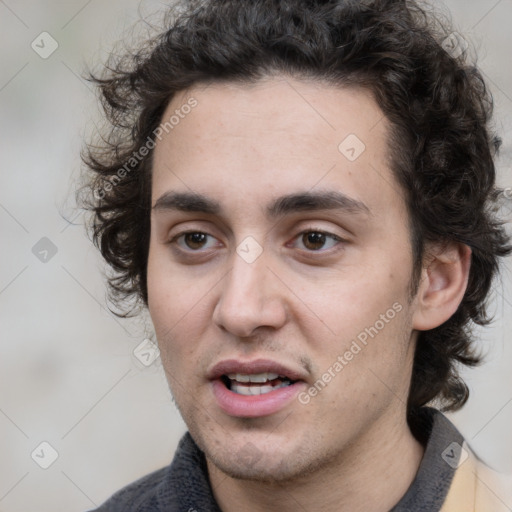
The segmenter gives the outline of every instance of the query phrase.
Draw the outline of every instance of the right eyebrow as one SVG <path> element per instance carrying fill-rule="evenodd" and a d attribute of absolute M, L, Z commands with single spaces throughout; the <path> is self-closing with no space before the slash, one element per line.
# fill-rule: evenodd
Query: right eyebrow
<path fill-rule="evenodd" d="M 201 194 L 195 193 L 168 192 L 163 194 L 155 203 L 152 209 L 156 211 L 177 210 L 187 212 L 200 212 L 214 215 L 218 215 L 221 210 L 220 204 L 217 202 Z"/>

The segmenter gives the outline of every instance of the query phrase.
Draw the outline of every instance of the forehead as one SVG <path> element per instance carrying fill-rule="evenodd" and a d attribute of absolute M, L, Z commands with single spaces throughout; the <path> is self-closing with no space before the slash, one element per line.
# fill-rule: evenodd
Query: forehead
<path fill-rule="evenodd" d="M 214 196 L 217 202 L 256 201 L 267 204 L 269 197 L 317 188 L 334 189 L 358 200 L 371 203 L 378 210 L 403 195 L 390 170 L 388 144 L 389 123 L 369 92 L 361 88 L 338 87 L 324 83 L 281 77 L 272 77 L 253 84 L 225 83 L 200 84 L 178 94 L 171 101 L 162 118 L 162 124 L 173 118 L 172 126 L 156 144 L 153 165 L 153 203 L 163 194 L 173 190 Z"/>

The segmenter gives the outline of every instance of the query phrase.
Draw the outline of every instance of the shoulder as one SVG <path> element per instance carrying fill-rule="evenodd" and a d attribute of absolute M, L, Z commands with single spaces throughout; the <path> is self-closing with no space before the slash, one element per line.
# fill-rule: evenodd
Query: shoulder
<path fill-rule="evenodd" d="M 453 512 L 464 509 L 476 512 L 510 512 L 512 505 L 512 474 L 502 474 L 493 470 L 478 458 L 465 441 L 462 446 L 459 460 L 448 495 L 441 512 Z"/>
<path fill-rule="evenodd" d="M 485 465 L 480 461 L 477 461 L 475 474 L 477 478 L 476 494 L 477 510 L 492 510 L 498 512 L 509 512 L 512 508 L 512 474 L 505 474 L 496 472 Z"/>
<path fill-rule="evenodd" d="M 441 411 L 428 407 L 416 411 L 411 418 L 411 429 L 417 438 L 425 447 L 425 453 L 415 478 L 407 492 L 397 505 L 393 508 L 393 512 L 409 512 L 413 510 L 423 510 L 447 512 L 508 512 L 512 511 L 512 476 L 500 475 L 485 465 L 474 453 L 462 435 L 448 418 Z"/>

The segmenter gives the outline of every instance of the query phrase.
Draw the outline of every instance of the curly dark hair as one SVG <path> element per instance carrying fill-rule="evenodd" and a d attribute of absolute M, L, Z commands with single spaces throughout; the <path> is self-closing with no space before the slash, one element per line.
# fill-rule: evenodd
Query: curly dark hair
<path fill-rule="evenodd" d="M 123 308 L 127 298 L 137 298 L 139 304 L 147 305 L 147 263 L 149 244 L 152 140 L 167 106 L 176 93 L 201 82 L 224 81 L 250 83 L 278 73 L 340 86 L 352 85 L 368 89 L 393 127 L 389 142 L 394 173 L 405 194 L 411 222 L 411 243 L 415 265 L 413 280 L 417 285 L 427 242 L 459 242 L 472 248 L 468 288 L 456 313 L 440 327 L 419 334 L 408 403 L 409 414 L 436 398 L 445 410 L 460 408 L 468 398 L 468 388 L 458 374 L 458 365 L 476 365 L 482 357 L 474 350 L 471 326 L 489 323 L 486 304 L 500 257 L 511 253 L 508 238 L 494 208 L 499 191 L 496 187 L 494 158 L 501 142 L 489 129 L 493 103 L 480 72 L 470 62 L 458 36 L 450 33 L 450 23 L 411 0 L 357 0 L 210 0 L 182 3 L 166 22 L 166 29 L 135 52 L 112 58 L 103 74 L 89 78 L 98 85 L 109 128 L 98 143 L 88 145 L 82 155 L 88 169 L 86 207 L 92 211 L 91 236 L 112 270 L 108 278 L 112 301 L 127 315 L 133 312 Z M 452 46 L 462 55 L 448 52 Z"/>

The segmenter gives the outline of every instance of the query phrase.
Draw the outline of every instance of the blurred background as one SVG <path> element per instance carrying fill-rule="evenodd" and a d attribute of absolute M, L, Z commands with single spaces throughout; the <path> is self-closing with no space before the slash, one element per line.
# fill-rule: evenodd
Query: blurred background
<path fill-rule="evenodd" d="M 168 463 L 185 428 L 171 399 L 156 349 L 146 339 L 151 330 L 147 317 L 119 321 L 106 307 L 103 264 L 84 231 L 82 213 L 76 209 L 74 198 L 81 167 L 79 156 L 84 138 L 94 132 L 99 111 L 92 86 L 81 77 L 88 68 L 99 69 L 117 40 L 132 39 L 133 26 L 141 38 L 156 23 L 169 2 L 137 0 L 39 0 L 0 0 L 1 65 L 0 70 L 0 227 L 2 235 L 0 279 L 0 512 L 80 512 L 96 507 L 119 488 Z M 496 284 L 492 309 L 496 319 L 492 327 L 480 331 L 481 349 L 487 354 L 484 366 L 464 373 L 471 390 L 471 398 L 462 411 L 449 415 L 476 452 L 495 469 L 512 472 L 512 297 L 511 260 L 502 269 L 503 284 Z M 442 5 L 451 12 L 457 30 L 473 43 L 496 102 L 496 128 L 505 142 L 499 162 L 500 185 L 512 187 L 512 31 L 512 0 L 446 0 Z M 510 219 L 512 210 L 512 188 L 504 202 L 504 210 Z"/>

